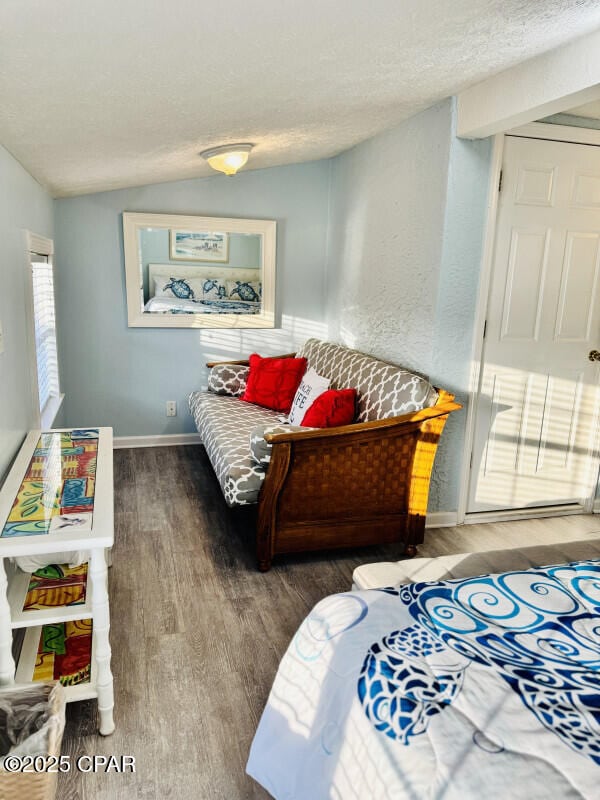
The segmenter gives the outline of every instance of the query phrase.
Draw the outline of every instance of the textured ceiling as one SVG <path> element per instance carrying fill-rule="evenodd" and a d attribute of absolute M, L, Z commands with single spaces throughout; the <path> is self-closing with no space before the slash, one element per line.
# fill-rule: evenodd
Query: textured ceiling
<path fill-rule="evenodd" d="M 196 155 L 199 150 L 230 141 L 250 141 L 256 144 L 249 166 L 255 168 L 327 157 L 338 153 L 471 84 L 600 26 L 599 0 L 308 0 L 222 0 L 212 3 L 188 0 L 4 0 L 0 4 L 0 142 L 43 184 L 58 196 L 206 175 L 212 172 Z"/>

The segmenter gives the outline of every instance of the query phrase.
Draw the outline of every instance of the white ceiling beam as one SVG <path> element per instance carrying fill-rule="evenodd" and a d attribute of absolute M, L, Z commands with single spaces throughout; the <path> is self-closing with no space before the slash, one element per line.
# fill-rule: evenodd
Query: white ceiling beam
<path fill-rule="evenodd" d="M 505 70 L 459 93 L 457 127 L 458 136 L 465 138 L 483 138 L 600 98 L 600 31 L 595 31 L 568 44 Z"/>

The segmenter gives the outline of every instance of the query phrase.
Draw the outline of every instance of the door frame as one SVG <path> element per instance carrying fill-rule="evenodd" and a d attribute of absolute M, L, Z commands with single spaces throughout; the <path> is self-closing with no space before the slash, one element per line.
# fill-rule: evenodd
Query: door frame
<path fill-rule="evenodd" d="M 504 151 L 505 137 L 510 136 L 600 146 L 600 130 L 534 122 L 494 136 L 490 172 L 478 294 L 474 321 L 471 354 L 471 372 L 469 384 L 466 425 L 462 461 L 457 516 L 457 524 L 573 514 L 582 512 L 582 507 L 571 505 L 509 511 L 479 512 L 467 512 L 468 495 L 474 440 L 476 409 L 480 388 L 485 326 L 490 298 L 491 280 L 495 248 L 501 175 Z M 583 506 L 583 511 L 600 513 L 600 501 L 590 497 Z"/>

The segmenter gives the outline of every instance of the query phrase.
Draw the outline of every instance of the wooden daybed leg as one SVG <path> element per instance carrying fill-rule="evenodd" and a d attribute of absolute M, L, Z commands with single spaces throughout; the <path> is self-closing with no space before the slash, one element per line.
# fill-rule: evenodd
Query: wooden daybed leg
<path fill-rule="evenodd" d="M 421 543 L 424 539 L 425 517 L 420 514 L 411 514 L 408 519 L 406 540 L 404 542 L 404 554 L 405 558 L 414 558 L 417 554 L 417 543 Z"/>
<path fill-rule="evenodd" d="M 273 549 L 273 539 L 274 517 L 271 497 L 267 496 L 261 491 L 258 504 L 256 546 L 257 565 L 260 572 L 266 572 L 270 570 L 272 561 Z"/>
<path fill-rule="evenodd" d="M 259 571 L 266 572 L 270 570 L 272 562 L 272 537 L 269 523 L 264 517 L 264 513 L 261 513 L 261 509 L 264 512 L 259 503 L 259 510 L 257 528 L 257 540 L 256 544 L 257 552 L 257 564 Z"/>
<path fill-rule="evenodd" d="M 258 504 L 257 535 L 257 550 L 258 568 L 262 573 L 270 570 L 275 549 L 275 539 L 277 520 L 277 502 L 286 478 L 290 463 L 291 453 L 291 445 L 287 443 L 273 444 L 271 455 L 271 459 L 264 482 L 259 495 Z"/>

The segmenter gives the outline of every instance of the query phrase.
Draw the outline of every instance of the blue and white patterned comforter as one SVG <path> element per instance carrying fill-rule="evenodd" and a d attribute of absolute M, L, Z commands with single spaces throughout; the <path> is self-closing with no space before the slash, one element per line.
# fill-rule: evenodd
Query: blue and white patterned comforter
<path fill-rule="evenodd" d="M 412 584 L 399 588 L 333 595 L 318 604 L 300 627 L 282 661 L 249 755 L 248 772 L 278 800 L 374 800 L 378 798 L 528 798 L 600 798 L 600 560 L 450 581 Z"/>
<path fill-rule="evenodd" d="M 237 300 L 204 300 L 198 301 L 173 297 L 153 297 L 144 305 L 144 312 L 151 313 L 174 314 L 259 314 L 262 306 L 259 302 L 253 302 Z"/>

